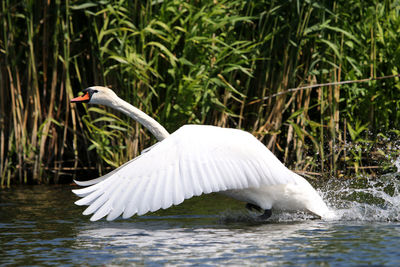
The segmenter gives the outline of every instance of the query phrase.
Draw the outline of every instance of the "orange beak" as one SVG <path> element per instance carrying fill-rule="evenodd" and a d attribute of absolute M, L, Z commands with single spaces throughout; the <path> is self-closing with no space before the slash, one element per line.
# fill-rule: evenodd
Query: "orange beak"
<path fill-rule="evenodd" d="M 87 92 L 82 95 L 74 98 L 69 101 L 73 102 L 89 102 L 90 98 L 90 96 L 88 92 Z"/>

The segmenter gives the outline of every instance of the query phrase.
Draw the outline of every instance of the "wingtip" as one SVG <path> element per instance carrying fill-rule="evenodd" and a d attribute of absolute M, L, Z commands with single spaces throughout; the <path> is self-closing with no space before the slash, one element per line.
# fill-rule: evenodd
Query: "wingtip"
<path fill-rule="evenodd" d="M 74 189 L 72 190 L 71 190 L 74 194 L 80 197 L 84 197 L 89 194 L 87 193 L 89 192 L 83 191 L 81 190 L 83 189 Z"/>
<path fill-rule="evenodd" d="M 83 198 L 81 199 L 80 199 L 74 202 L 74 204 L 80 206 L 87 205 L 85 199 Z"/>
<path fill-rule="evenodd" d="M 96 184 L 104 180 L 106 178 L 102 177 L 100 177 L 98 178 L 85 181 L 81 181 L 73 180 L 77 185 L 82 186 L 88 186 Z"/>
<path fill-rule="evenodd" d="M 97 221 L 103 218 L 108 214 L 106 213 L 101 213 L 95 212 L 91 218 L 90 217 L 90 221 L 95 222 L 93 221 Z"/>
<path fill-rule="evenodd" d="M 91 222 L 94 222 L 99 220 L 102 218 L 96 218 L 94 214 L 90 219 Z"/>
<path fill-rule="evenodd" d="M 80 196 L 79 190 L 81 189 L 74 189 L 72 190 L 71 190 L 75 195 Z"/>
<path fill-rule="evenodd" d="M 74 179 L 73 182 L 78 185 L 80 186 L 84 186 L 84 181 L 78 181 Z"/>

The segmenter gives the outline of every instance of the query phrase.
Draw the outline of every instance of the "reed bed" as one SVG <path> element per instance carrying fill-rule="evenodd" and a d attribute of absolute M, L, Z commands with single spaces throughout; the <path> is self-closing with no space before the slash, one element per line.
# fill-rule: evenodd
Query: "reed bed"
<path fill-rule="evenodd" d="M 114 89 L 120 96 L 154 117 L 171 132 L 186 123 L 207 124 L 244 129 L 251 132 L 277 155 L 287 165 L 301 173 L 317 177 L 323 176 L 344 177 L 351 173 L 377 173 L 389 170 L 398 153 L 400 105 L 398 76 L 387 79 L 372 79 L 365 83 L 338 84 L 297 90 L 287 90 L 307 85 L 398 75 L 400 26 L 400 3 L 396 1 L 272 1 L 217 0 L 199 1 L 110 1 L 17 1 L 3 0 L 0 6 L 0 72 L 0 161 L 1 187 L 8 186 L 13 182 L 26 183 L 67 183 L 77 175 L 95 175 L 115 167 L 139 154 L 142 149 L 155 142 L 154 138 L 138 124 L 107 109 L 69 104 L 71 97 L 90 85 L 106 85 Z"/>

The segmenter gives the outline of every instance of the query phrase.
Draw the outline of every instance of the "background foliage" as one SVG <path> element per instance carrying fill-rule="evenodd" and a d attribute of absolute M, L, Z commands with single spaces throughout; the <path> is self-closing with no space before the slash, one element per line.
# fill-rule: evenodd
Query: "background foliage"
<path fill-rule="evenodd" d="M 1 64 L 0 97 L 0 170 L 2 187 L 14 180 L 23 183 L 51 183 L 68 182 L 77 174 L 93 175 L 120 164 L 135 156 L 156 140 L 141 126 L 108 109 L 70 104 L 68 99 L 90 85 L 106 85 L 114 89 L 120 96 L 154 117 L 171 132 L 186 123 L 207 124 L 244 129 L 251 132 L 291 168 L 310 174 L 328 174 L 338 177 L 354 172 L 383 170 L 396 154 L 400 119 L 398 78 L 315 88 L 282 93 L 291 88 L 306 85 L 398 74 L 400 27 L 400 0 L 305 1 L 183 0 L 161 1 L 131 1 L 115 0 L 89 1 L 75 0 L 35 1 L 31 0 L 17 1 L 3 0 L 0 7 L 0 60 Z"/>

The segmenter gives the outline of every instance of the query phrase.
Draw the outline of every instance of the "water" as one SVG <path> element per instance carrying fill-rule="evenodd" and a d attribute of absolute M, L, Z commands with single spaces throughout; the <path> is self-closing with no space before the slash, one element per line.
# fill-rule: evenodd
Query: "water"
<path fill-rule="evenodd" d="M 334 265 L 357 266 L 370 264 L 400 266 L 400 178 L 395 174 L 380 177 L 379 181 L 370 179 L 361 179 L 341 182 L 336 180 L 324 185 L 320 190 L 326 200 L 337 211 L 338 219 L 331 221 L 316 220 L 304 213 L 291 214 L 275 212 L 268 223 L 257 221 L 255 214 L 251 214 L 244 210 L 244 204 L 218 195 L 211 195 L 191 199 L 178 206 L 167 210 L 125 220 L 90 222 L 88 217 L 81 215 L 83 208 L 72 204 L 77 198 L 70 192 L 71 186 L 40 186 L 22 187 L 0 191 L 0 265 L 139 265 L 264 265 Z"/>

